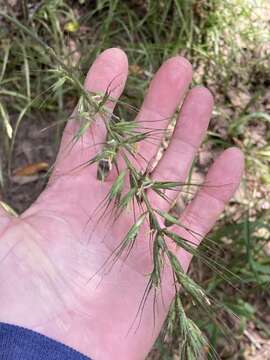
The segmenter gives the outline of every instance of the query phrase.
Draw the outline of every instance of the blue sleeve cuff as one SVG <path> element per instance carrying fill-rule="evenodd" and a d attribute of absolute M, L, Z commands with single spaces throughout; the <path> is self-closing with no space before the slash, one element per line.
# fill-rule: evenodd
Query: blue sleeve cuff
<path fill-rule="evenodd" d="M 0 323 L 0 359 L 3 360 L 91 360 L 90 358 L 67 346 L 34 331 L 17 326 L 4 323 Z"/>

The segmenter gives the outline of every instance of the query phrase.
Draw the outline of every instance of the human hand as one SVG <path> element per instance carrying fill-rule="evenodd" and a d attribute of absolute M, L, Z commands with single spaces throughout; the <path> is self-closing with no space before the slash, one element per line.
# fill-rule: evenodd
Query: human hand
<path fill-rule="evenodd" d="M 145 304 L 139 324 L 132 328 L 152 267 L 152 261 L 149 243 L 149 229 L 146 222 L 143 226 L 128 259 L 121 258 L 105 273 L 100 270 L 134 222 L 132 213 L 126 210 L 115 223 L 111 221 L 109 212 L 105 214 L 100 222 L 98 218 L 97 206 L 102 203 L 113 183 L 114 172 L 103 182 L 97 180 L 97 166 L 77 167 L 91 158 L 101 149 L 106 137 L 104 124 L 97 118 L 83 138 L 74 145 L 68 155 L 66 150 L 77 129 L 77 121 L 71 121 L 67 124 L 53 174 L 47 187 L 33 205 L 18 218 L 10 218 L 3 211 L 0 215 L 0 257 L 1 261 L 0 284 L 0 321 L 22 326 L 44 334 L 74 348 L 95 359 L 142 359 L 147 355 L 160 331 L 175 292 L 173 281 L 168 272 L 164 272 L 162 286 L 162 298 L 160 292 L 156 298 L 157 310 L 154 326 L 152 292 Z M 153 180 L 185 181 L 193 159 L 206 131 L 212 110 L 213 100 L 208 90 L 200 86 L 191 90 L 186 97 L 170 145 L 152 174 Z M 196 196 L 181 215 L 180 222 L 203 237 L 208 233 L 238 186 L 243 168 L 243 156 L 238 149 L 232 148 L 223 152 L 210 169 L 205 182 L 208 186 L 200 188 Z M 191 66 L 184 58 L 177 56 L 166 61 L 155 75 L 136 121 L 142 122 L 152 119 L 147 126 L 156 129 L 167 125 L 163 119 L 170 118 L 186 93 L 192 76 Z M 128 71 L 127 57 L 120 49 L 108 49 L 100 55 L 90 69 L 85 82 L 85 89 L 103 94 L 111 83 L 115 83 L 111 96 L 116 99 L 120 96 L 125 84 Z M 140 154 L 149 162 L 154 156 L 158 148 L 146 141 L 140 144 Z M 150 193 L 152 205 L 163 211 L 169 211 L 169 205 L 165 200 Z M 174 251 L 186 271 L 192 256 L 181 248 Z M 198 240 L 182 228 L 173 226 L 173 231 L 193 242 Z M 174 198 L 175 192 L 166 192 L 167 197 Z M 109 102 L 107 106 L 113 110 L 114 102 Z"/>

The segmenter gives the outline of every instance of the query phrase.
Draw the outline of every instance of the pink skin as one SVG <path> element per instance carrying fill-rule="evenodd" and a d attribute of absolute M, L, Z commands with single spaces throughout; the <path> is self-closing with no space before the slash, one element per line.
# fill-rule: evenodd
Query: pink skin
<path fill-rule="evenodd" d="M 19 325 L 37 331 L 68 345 L 97 360 L 110 359 L 143 359 L 147 355 L 160 331 L 174 294 L 172 281 L 166 270 L 163 279 L 162 294 L 157 297 L 155 325 L 153 317 L 153 293 L 147 300 L 141 318 L 136 316 L 148 279 L 147 275 L 151 269 L 151 256 L 149 248 L 149 229 L 144 225 L 134 250 L 125 262 L 120 258 L 110 270 L 99 271 L 108 257 L 123 238 L 133 222 L 133 211 L 128 211 L 113 225 L 108 213 L 98 224 L 98 213 L 94 211 L 107 194 L 114 179 L 102 183 L 96 179 L 96 166 L 80 168 L 76 171 L 70 171 L 94 155 L 99 149 L 106 135 L 102 122 L 99 118 L 88 132 L 69 152 L 67 146 L 74 134 L 76 122 L 69 122 L 64 134 L 55 169 L 48 186 L 33 205 L 18 218 L 10 218 L 2 211 L 0 215 L 0 257 L 1 261 L 0 284 L 0 321 Z M 207 89 L 201 87 L 191 90 L 186 96 L 171 144 L 152 175 L 154 179 L 182 181 L 186 179 L 191 162 L 206 131 L 212 110 L 213 100 Z M 201 235 L 197 242 L 210 230 L 238 186 L 243 169 L 243 156 L 238 149 L 232 148 L 223 152 L 210 169 L 205 182 L 206 186 L 201 188 L 193 201 L 181 215 L 181 222 Z M 166 127 L 166 121 L 159 121 L 171 116 L 186 94 L 192 75 L 191 65 L 183 58 L 177 56 L 165 62 L 154 77 L 137 120 L 148 127 L 157 128 Z M 114 48 L 105 51 L 100 55 L 90 69 L 85 82 L 86 90 L 104 93 L 110 84 L 114 84 L 111 96 L 117 98 L 121 95 L 127 77 L 128 65 L 126 56 L 121 50 Z M 157 148 L 151 143 L 140 144 L 139 152 L 150 162 Z M 184 251 L 175 249 L 183 268 L 187 269 L 192 257 Z M 150 197 L 155 207 L 166 211 L 170 205 L 150 193 Z M 193 241 L 194 237 L 183 229 L 175 228 L 176 232 Z M 173 200 L 176 192 L 168 193 Z M 107 105 L 113 109 L 113 102 Z"/>

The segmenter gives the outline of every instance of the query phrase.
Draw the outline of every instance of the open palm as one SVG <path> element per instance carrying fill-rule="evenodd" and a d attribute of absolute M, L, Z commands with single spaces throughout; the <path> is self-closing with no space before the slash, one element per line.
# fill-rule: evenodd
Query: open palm
<path fill-rule="evenodd" d="M 97 181 L 97 166 L 79 167 L 76 171 L 72 170 L 92 157 L 99 151 L 106 138 L 106 132 L 102 122 L 97 119 L 88 132 L 67 154 L 66 149 L 76 131 L 76 121 L 70 121 L 65 130 L 55 169 L 47 187 L 33 205 L 18 218 L 9 218 L 3 211 L 0 215 L 0 257 L 1 261 L 0 284 L 0 321 L 19 325 L 35 330 L 70 346 L 95 359 L 143 359 L 151 348 L 160 330 L 174 295 L 174 287 L 169 272 L 164 272 L 162 297 L 158 294 L 155 324 L 153 316 L 153 295 L 148 296 L 142 314 L 137 314 L 152 266 L 149 242 L 149 228 L 144 224 L 129 258 L 120 259 L 111 267 L 104 266 L 134 222 L 133 213 L 128 210 L 114 223 L 108 210 L 101 219 L 100 205 L 105 198 L 113 182 L 114 171 L 105 182 Z M 152 174 L 152 178 L 158 180 L 185 181 L 193 159 L 207 128 L 213 105 L 212 97 L 207 89 L 200 87 L 193 89 L 186 95 L 192 75 L 191 65 L 184 58 L 177 56 L 166 61 L 155 75 L 136 121 L 143 123 L 149 119 L 148 126 L 154 129 L 166 128 L 167 124 L 164 120 L 171 117 L 185 96 L 184 103 L 170 145 Z M 192 202 L 181 215 L 181 223 L 203 236 L 209 231 L 239 184 L 243 166 L 243 157 L 239 150 L 232 148 L 225 151 L 216 161 L 210 170 L 205 181 L 210 186 L 202 187 Z M 89 71 L 85 84 L 86 90 L 104 93 L 110 84 L 115 83 L 111 96 L 118 99 L 124 87 L 128 70 L 127 57 L 121 50 L 115 48 L 102 52 Z M 140 144 L 139 152 L 146 161 L 151 161 L 156 153 L 157 147 L 146 141 Z M 154 207 L 167 212 L 170 204 L 150 192 L 149 196 Z M 188 268 L 192 256 L 181 249 L 175 249 L 184 270 Z M 174 228 L 180 235 L 194 242 L 191 233 L 179 228 Z M 167 192 L 166 196 L 174 200 L 175 192 Z M 113 101 L 107 105 L 113 109 Z"/>

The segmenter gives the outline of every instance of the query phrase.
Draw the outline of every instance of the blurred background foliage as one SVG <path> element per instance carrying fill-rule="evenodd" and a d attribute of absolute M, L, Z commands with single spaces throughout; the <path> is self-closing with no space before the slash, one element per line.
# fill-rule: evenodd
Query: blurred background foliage
<path fill-rule="evenodd" d="M 185 305 L 188 312 L 199 324 L 222 359 L 270 359 L 270 293 L 269 289 L 270 275 L 270 209 L 270 113 L 270 61 L 270 5 L 268 0 L 128 0 L 82 0 L 78 1 L 58 0 L 33 1 L 1 0 L 0 10 L 14 18 L 15 23 L 0 15 L 0 132 L 1 156 L 0 169 L 1 199 L 18 212 L 22 212 L 39 194 L 46 182 L 42 173 L 53 163 L 64 122 L 74 107 L 78 98 L 77 90 L 67 80 L 44 46 L 49 45 L 72 72 L 82 81 L 91 63 L 102 50 L 114 46 L 120 47 L 127 53 L 129 60 L 129 78 L 122 100 L 136 107 L 140 106 L 146 89 L 154 73 L 165 59 L 177 53 L 186 56 L 193 65 L 194 71 L 193 85 L 202 84 L 208 87 L 215 96 L 215 107 L 207 138 L 202 145 L 193 167 L 193 178 L 201 180 L 213 159 L 222 150 L 233 145 L 240 147 L 246 155 L 245 175 L 239 190 L 210 236 L 221 245 L 219 256 L 225 261 L 227 267 L 241 278 L 236 289 L 227 284 L 220 276 L 206 268 L 197 259 L 193 263 L 189 273 L 213 296 L 221 301 L 238 316 L 237 320 L 225 313 L 222 319 L 232 330 L 228 338 L 185 298 Z M 177 359 L 180 340 L 176 332 L 164 339 L 158 340 L 149 359 Z M 127 116 L 132 116 L 119 106 L 118 111 Z M 18 24 L 26 25 L 28 32 L 24 31 Z"/>

